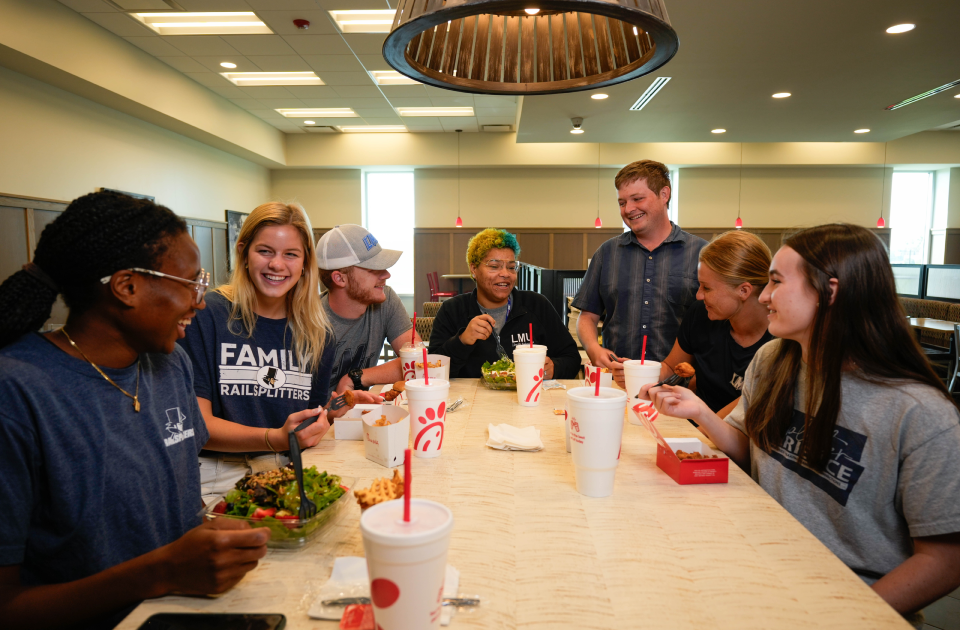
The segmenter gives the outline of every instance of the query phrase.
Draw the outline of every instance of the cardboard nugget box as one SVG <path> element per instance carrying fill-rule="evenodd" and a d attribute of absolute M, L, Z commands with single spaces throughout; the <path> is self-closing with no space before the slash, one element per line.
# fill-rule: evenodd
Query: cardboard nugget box
<path fill-rule="evenodd" d="M 381 405 L 375 404 L 357 404 L 342 417 L 335 419 L 334 423 L 334 437 L 338 440 L 354 440 L 358 441 L 363 440 L 363 424 L 361 419 L 364 411 L 377 412 L 378 419 L 381 415 L 379 412 Z"/>
<path fill-rule="evenodd" d="M 403 464 L 404 458 L 404 452 L 409 442 L 409 414 L 406 409 L 388 404 L 382 405 L 373 405 L 374 409 L 368 414 L 363 415 L 361 419 L 366 458 L 385 467 L 392 468 Z M 386 426 L 372 426 L 384 415 L 390 424 Z"/>
<path fill-rule="evenodd" d="M 657 440 L 657 466 L 677 482 L 682 485 L 697 484 L 728 483 L 729 460 L 722 452 L 714 451 L 697 438 L 664 438 L 659 432 L 645 410 L 653 408 L 647 401 L 641 401 L 631 407 L 632 412 Z M 705 456 L 717 455 L 717 459 L 688 459 L 682 460 L 676 455 L 676 450 L 682 450 L 689 453 L 698 452 Z"/>

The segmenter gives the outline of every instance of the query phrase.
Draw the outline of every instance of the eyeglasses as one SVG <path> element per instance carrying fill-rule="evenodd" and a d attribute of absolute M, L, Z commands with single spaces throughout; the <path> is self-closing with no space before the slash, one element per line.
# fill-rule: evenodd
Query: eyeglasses
<path fill-rule="evenodd" d="M 482 263 L 490 269 L 499 271 L 505 268 L 509 273 L 517 273 L 519 267 L 519 263 L 512 261 L 504 261 L 493 259 Z"/>
<path fill-rule="evenodd" d="M 202 269 L 199 274 L 197 280 L 191 280 L 152 270 L 141 268 L 130 268 L 126 270 L 163 278 L 166 278 L 187 284 L 194 285 L 194 290 L 196 294 L 196 303 L 200 304 L 210 283 L 210 273 Z M 101 284 L 108 284 L 113 276 L 111 275 L 100 278 Z"/>

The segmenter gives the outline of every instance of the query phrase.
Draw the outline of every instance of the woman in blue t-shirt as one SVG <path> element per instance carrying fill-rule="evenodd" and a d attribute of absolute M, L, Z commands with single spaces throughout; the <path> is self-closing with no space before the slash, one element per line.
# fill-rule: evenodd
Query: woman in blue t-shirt
<path fill-rule="evenodd" d="M 288 434 L 306 420 L 316 420 L 297 434 L 301 448 L 314 447 L 331 427 L 328 418 L 345 414 L 348 406 L 331 413 L 322 408 L 330 402 L 329 384 L 336 349 L 320 300 L 317 262 L 309 218 L 300 206 L 273 202 L 260 205 L 246 218 L 238 236 L 235 267 L 229 284 L 222 285 L 207 296 L 207 309 L 200 313 L 180 343 L 193 360 L 196 397 L 211 437 L 200 459 L 202 493 L 206 502 L 231 489 L 244 474 L 283 467 L 289 460 L 280 453 L 288 450 Z M 379 396 L 355 391 L 355 402 L 380 402 Z"/>
<path fill-rule="evenodd" d="M 200 267 L 200 255 L 182 220 L 164 206 L 107 191 L 79 197 L 42 232 L 33 261 L 0 285 L 0 503 L 5 509 L 0 524 L 0 620 L 9 628 L 113 628 L 139 601 L 175 592 L 201 594 L 226 591 L 264 557 L 269 531 L 222 519 L 200 525 L 200 489 L 196 458 L 208 435 L 192 389 L 190 358 L 175 344 L 192 318 L 203 309 L 208 276 Z M 70 309 L 65 327 L 43 334 L 37 332 L 47 319 L 59 293 Z"/>
<path fill-rule="evenodd" d="M 692 387 L 709 408 L 723 418 L 736 406 L 747 367 L 760 347 L 773 338 L 768 331 L 767 308 L 757 300 L 767 282 L 771 256 L 770 250 L 760 238 L 748 232 L 732 231 L 720 235 L 701 250 L 699 257 L 697 303 L 689 309 L 681 323 L 673 349 L 662 363 L 661 380 L 685 370 L 681 363 L 692 363 L 696 371 L 695 382 Z"/>

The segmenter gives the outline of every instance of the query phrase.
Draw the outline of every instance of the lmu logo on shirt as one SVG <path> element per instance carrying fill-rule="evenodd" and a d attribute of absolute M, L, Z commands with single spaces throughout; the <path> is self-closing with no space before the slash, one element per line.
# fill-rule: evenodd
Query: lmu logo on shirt
<path fill-rule="evenodd" d="M 770 455 L 785 467 L 806 479 L 825 492 L 841 505 L 845 506 L 851 492 L 865 470 L 860 464 L 867 438 L 866 436 L 841 426 L 835 426 L 831 455 L 822 474 L 797 463 L 802 444 L 804 427 L 804 414 L 794 409 L 793 418 L 782 445 L 771 451 Z"/>
<path fill-rule="evenodd" d="M 515 347 L 522 345 L 526 345 L 530 343 L 529 331 L 528 332 L 511 335 L 511 341 Z"/>
<path fill-rule="evenodd" d="M 169 447 L 179 443 L 186 439 L 194 436 L 194 428 L 183 430 L 183 423 L 186 417 L 178 407 L 165 410 L 168 421 L 165 427 L 170 434 L 169 438 L 164 439 L 165 446 Z"/>
<path fill-rule="evenodd" d="M 744 381 L 744 377 L 735 373 L 734 373 L 731 379 L 730 384 L 735 390 L 740 391 L 742 390 L 743 383 Z"/>
<path fill-rule="evenodd" d="M 225 396 L 262 396 L 300 400 L 308 400 L 312 383 L 312 374 L 304 372 L 303 368 L 295 364 L 293 353 L 288 350 L 275 348 L 266 353 L 261 347 L 244 344 L 220 343 L 219 374 L 220 395 Z M 308 364 L 310 359 L 309 355 L 300 360 L 300 365 Z"/>

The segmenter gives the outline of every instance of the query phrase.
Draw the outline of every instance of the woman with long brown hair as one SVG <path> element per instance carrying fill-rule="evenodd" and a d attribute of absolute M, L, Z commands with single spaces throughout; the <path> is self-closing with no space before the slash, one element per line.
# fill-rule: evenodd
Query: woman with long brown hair
<path fill-rule="evenodd" d="M 746 372 L 741 401 L 724 422 L 687 389 L 664 387 L 648 391 L 661 413 L 695 419 L 704 433 L 867 583 L 896 610 L 909 617 L 960 584 L 960 411 L 928 363 L 910 330 L 896 295 L 894 280 L 885 246 L 867 228 L 834 223 L 804 230 L 789 238 L 773 258 L 769 283 L 759 299 L 769 310 L 770 332 L 780 338 L 763 346 Z"/>
<path fill-rule="evenodd" d="M 207 501 L 230 489 L 244 474 L 285 466 L 288 434 L 304 422 L 315 417 L 314 423 L 297 433 L 301 448 L 314 447 L 331 427 L 328 418 L 346 413 L 348 406 L 331 413 L 322 408 L 331 398 L 329 389 L 335 346 L 320 301 L 317 265 L 311 226 L 305 211 L 298 205 L 273 202 L 260 205 L 247 217 L 238 235 L 236 263 L 230 282 L 207 295 L 206 306 L 181 342 L 193 361 L 197 399 L 211 436 L 200 458 L 202 493 Z M 358 402 L 378 402 L 379 398 L 365 392 L 356 392 Z"/>

